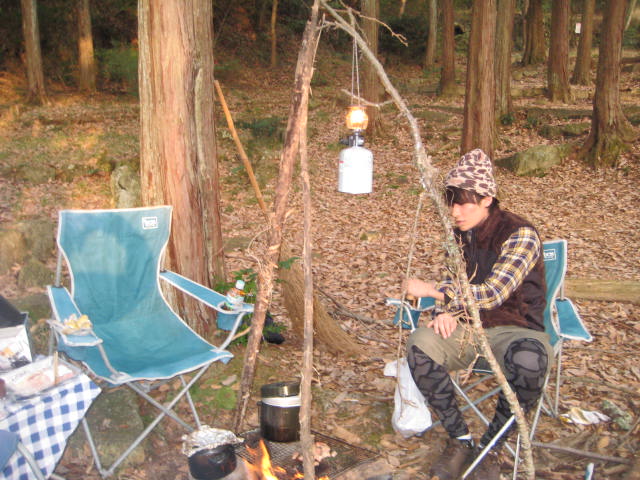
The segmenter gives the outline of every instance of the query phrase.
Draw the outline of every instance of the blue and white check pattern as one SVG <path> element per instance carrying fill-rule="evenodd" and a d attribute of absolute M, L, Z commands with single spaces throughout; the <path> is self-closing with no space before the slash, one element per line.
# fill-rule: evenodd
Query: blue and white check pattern
<path fill-rule="evenodd" d="M 33 455 L 46 479 L 52 474 L 65 449 L 67 439 L 76 428 L 93 401 L 100 392 L 100 388 L 84 374 L 79 374 L 49 390 L 44 394 L 22 402 L 8 405 L 7 410 L 9 415 L 0 421 L 0 428 L 17 433 L 25 446 Z M 15 453 L 0 474 L 0 479 L 15 480 L 30 480 L 31 472 L 25 459 L 19 453 Z"/>

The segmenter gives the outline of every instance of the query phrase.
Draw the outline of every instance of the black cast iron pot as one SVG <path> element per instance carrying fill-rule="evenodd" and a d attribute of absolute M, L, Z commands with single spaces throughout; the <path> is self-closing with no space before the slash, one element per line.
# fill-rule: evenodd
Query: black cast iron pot
<path fill-rule="evenodd" d="M 229 444 L 225 444 L 212 448 L 207 448 L 197 451 L 188 458 L 188 462 L 191 475 L 195 480 L 217 480 L 223 478 L 231 473 L 236 469 L 237 463 L 236 455 L 233 445 Z"/>

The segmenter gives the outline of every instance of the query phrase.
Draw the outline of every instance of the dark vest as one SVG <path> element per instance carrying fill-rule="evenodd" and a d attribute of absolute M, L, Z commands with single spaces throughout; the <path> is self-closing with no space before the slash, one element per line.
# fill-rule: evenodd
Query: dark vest
<path fill-rule="evenodd" d="M 501 246 L 507 238 L 519 228 L 525 226 L 533 228 L 526 220 L 514 214 L 501 210 L 494 210 L 481 225 L 467 232 L 455 231 L 456 235 L 462 242 L 469 280 L 473 284 L 479 284 L 483 282 L 490 272 L 499 255 Z M 480 310 L 480 316 L 484 328 L 511 325 L 524 327 L 539 331 L 544 331 L 544 311 L 546 304 L 546 288 L 543 255 L 541 254 L 535 266 L 522 283 L 503 304 L 493 310 Z"/>

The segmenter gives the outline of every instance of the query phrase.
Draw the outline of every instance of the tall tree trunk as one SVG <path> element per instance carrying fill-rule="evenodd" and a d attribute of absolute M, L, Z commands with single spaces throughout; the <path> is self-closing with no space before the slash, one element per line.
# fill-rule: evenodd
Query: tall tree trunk
<path fill-rule="evenodd" d="M 636 139 L 637 135 L 624 115 L 620 104 L 619 89 L 622 49 L 622 38 L 624 25 L 626 0 L 606 2 L 600 38 L 599 57 L 596 82 L 591 129 L 589 134 L 578 154 L 594 167 L 608 167 L 617 165 L 620 153 L 629 147 L 628 143 Z"/>
<path fill-rule="evenodd" d="M 496 28 L 495 66 L 496 92 L 496 113 L 499 119 L 513 115 L 513 106 L 511 94 L 511 56 L 513 41 L 512 36 L 514 24 L 515 8 L 516 0 L 498 0 Z"/>
<path fill-rule="evenodd" d="M 270 26 L 271 46 L 271 52 L 270 65 L 273 70 L 277 65 L 277 34 L 276 30 L 277 22 L 277 16 L 278 0 L 273 0 L 272 6 Z"/>
<path fill-rule="evenodd" d="M 590 75 L 592 59 L 591 51 L 593 38 L 593 25 L 595 6 L 595 0 L 583 0 L 583 7 L 581 21 L 581 27 L 575 65 L 571 81 L 571 83 L 581 85 L 590 85 Z"/>
<path fill-rule="evenodd" d="M 453 0 L 441 0 L 442 18 L 442 43 L 442 67 L 439 87 L 440 95 L 447 96 L 454 94 L 456 90 L 455 69 L 455 56 L 454 15 Z"/>
<path fill-rule="evenodd" d="M 141 131 L 141 177 L 143 204 L 167 204 L 173 206 L 172 231 L 165 265 L 206 286 L 211 285 L 211 278 L 225 279 L 220 220 L 219 183 L 214 129 L 213 20 L 212 3 L 207 0 L 164 0 L 160 2 L 140 0 L 138 10 L 140 56 L 139 71 Z M 202 311 L 200 305 L 183 299 L 182 307 L 191 325 L 202 334 L 208 334 L 209 312 Z"/>
<path fill-rule="evenodd" d="M 569 102 L 571 99 L 571 91 L 569 81 L 569 22 L 570 0 L 555 0 L 552 2 L 551 25 L 551 36 L 547 75 L 547 92 L 548 98 L 552 101 Z"/>
<path fill-rule="evenodd" d="M 378 21 L 380 14 L 380 5 L 379 0 L 361 0 L 361 8 L 363 16 L 362 24 L 364 35 L 367 41 L 368 46 L 376 56 L 378 52 L 379 34 L 379 26 Z M 363 96 L 365 100 L 374 104 L 379 104 L 381 99 L 382 89 L 376 72 L 369 61 L 366 58 L 363 63 Z M 373 136 L 382 128 L 381 123 L 381 118 L 378 107 L 372 106 L 367 106 L 366 108 L 369 121 L 366 131 L 369 137 Z"/>
<path fill-rule="evenodd" d="M 92 32 L 91 25 L 90 4 L 89 0 L 77 0 L 78 24 L 79 79 L 79 88 L 81 91 L 94 92 L 96 89 L 96 73 Z"/>
<path fill-rule="evenodd" d="M 486 0 L 481 2 L 473 2 L 471 32 L 468 59 L 464 113 L 461 148 L 462 153 L 479 147 L 493 159 L 495 135 L 495 92 L 494 69 L 494 54 L 496 19 L 496 0 Z"/>
<path fill-rule="evenodd" d="M 536 65 L 544 62 L 546 58 L 545 52 L 546 48 L 544 22 L 542 4 L 542 0 L 529 0 L 529 6 L 526 15 L 526 25 L 525 46 L 522 61 L 522 65 Z"/>
<path fill-rule="evenodd" d="M 21 0 L 22 24 L 24 40 L 25 40 L 25 53 L 28 87 L 28 92 L 27 101 L 38 104 L 42 104 L 47 102 L 44 80 L 38 21 L 36 0 Z"/>
<path fill-rule="evenodd" d="M 428 0 L 428 31 L 426 47 L 425 62 L 425 67 L 432 67 L 435 63 L 435 57 L 437 41 L 437 0 Z"/>

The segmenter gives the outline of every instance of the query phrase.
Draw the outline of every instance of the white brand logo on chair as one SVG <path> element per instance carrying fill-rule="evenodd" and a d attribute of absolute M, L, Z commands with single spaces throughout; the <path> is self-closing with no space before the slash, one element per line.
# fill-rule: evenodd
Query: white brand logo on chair
<path fill-rule="evenodd" d="M 142 217 L 142 228 L 146 230 L 147 229 L 157 229 L 158 227 L 158 218 L 154 216 L 155 217 Z"/>
<path fill-rule="evenodd" d="M 554 250 L 545 250 L 543 251 L 544 259 L 545 261 L 556 260 L 556 251 Z"/>

